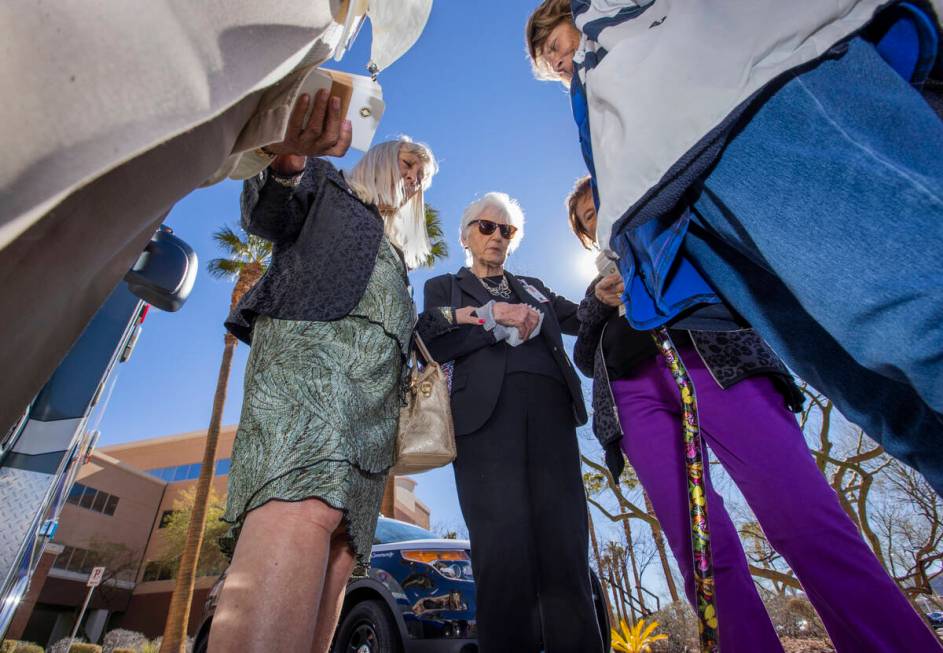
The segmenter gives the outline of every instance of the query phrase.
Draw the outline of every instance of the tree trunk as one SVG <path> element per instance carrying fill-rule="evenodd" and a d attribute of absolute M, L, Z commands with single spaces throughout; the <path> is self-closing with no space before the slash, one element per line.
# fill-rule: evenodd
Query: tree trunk
<path fill-rule="evenodd" d="M 207 432 L 201 468 L 196 487 L 194 502 L 185 544 L 182 553 L 161 644 L 160 653 L 184 653 L 192 598 L 205 528 L 205 521 L 212 479 L 215 474 L 215 463 L 220 428 L 233 355 L 238 340 L 228 332 L 224 337 L 224 350 L 218 376 L 211 417 Z M 231 297 L 230 309 L 234 308 L 245 294 L 259 279 L 263 270 L 259 263 L 249 263 L 240 272 Z"/>
<path fill-rule="evenodd" d="M 192 598 L 204 531 L 209 492 L 214 472 L 220 426 L 236 339 L 230 334 L 226 334 L 223 357 L 220 367 L 210 424 L 207 433 L 202 464 L 196 487 L 194 503 L 186 540 L 179 564 L 174 591 L 172 596 L 159 653 L 184 653 Z"/>
<path fill-rule="evenodd" d="M 636 609 L 632 594 L 632 589 L 625 564 L 624 555 L 621 560 L 613 563 L 616 568 L 619 579 L 619 588 L 623 605 L 623 612 L 631 616 L 631 622 L 633 623 L 637 620 Z M 626 611 L 626 602 L 628 608 Z"/>
<path fill-rule="evenodd" d="M 393 519 L 395 518 L 395 481 L 396 477 L 392 472 L 388 474 L 380 509 L 381 514 L 386 517 Z"/>
<path fill-rule="evenodd" d="M 615 608 L 615 612 L 619 623 L 625 620 L 625 616 L 622 607 L 622 602 L 618 593 L 618 583 L 616 579 L 616 575 L 614 565 L 611 560 L 606 560 L 605 564 L 607 568 L 607 578 L 612 594 L 612 601 Z"/>
<path fill-rule="evenodd" d="M 626 552 L 631 564 L 632 572 L 640 607 L 643 612 L 647 612 L 647 608 L 644 597 L 635 553 L 630 523 L 629 519 L 622 520 L 626 538 Z"/>
<path fill-rule="evenodd" d="M 653 537 L 662 567 L 668 589 L 672 602 L 679 602 L 679 596 L 667 554 L 663 533 L 660 525 L 651 524 L 651 528 Z M 651 517 L 655 518 L 654 508 L 647 493 L 643 493 L 647 512 Z"/>
<path fill-rule="evenodd" d="M 604 604 L 611 620 L 612 614 L 612 610 L 606 588 L 606 583 L 601 563 L 601 558 L 597 538 L 591 513 L 588 505 L 587 510 L 588 524 L 591 544 L 594 560 L 596 567 L 596 572 L 600 582 Z"/>

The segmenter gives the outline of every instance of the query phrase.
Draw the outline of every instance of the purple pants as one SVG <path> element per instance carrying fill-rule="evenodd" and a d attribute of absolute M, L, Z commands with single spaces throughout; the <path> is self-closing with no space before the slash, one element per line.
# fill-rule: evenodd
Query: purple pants
<path fill-rule="evenodd" d="M 680 350 L 696 389 L 703 439 L 739 487 L 756 516 L 768 540 L 792 568 L 822 620 L 839 653 L 941 652 L 943 647 L 873 555 L 814 462 L 795 419 L 768 377 L 749 378 L 724 391 L 717 385 L 694 349 L 689 346 Z M 650 498 L 683 575 L 688 599 L 694 599 L 688 504 L 682 447 L 680 402 L 677 387 L 660 356 L 637 366 L 634 376 L 611 383 L 625 436 L 621 445 Z M 708 512 L 714 562 L 721 653 L 781 653 L 783 649 L 752 580 L 737 530 L 708 477 Z"/>

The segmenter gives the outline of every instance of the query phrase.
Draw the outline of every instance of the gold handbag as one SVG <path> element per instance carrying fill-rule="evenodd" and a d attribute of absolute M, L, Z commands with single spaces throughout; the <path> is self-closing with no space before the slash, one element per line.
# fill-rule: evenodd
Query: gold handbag
<path fill-rule="evenodd" d="M 407 405 L 401 409 L 396 444 L 396 460 L 392 473 L 400 475 L 418 473 L 446 465 L 452 462 L 457 456 L 448 382 L 442 368 L 432 357 L 421 338 L 417 333 L 415 339 L 416 347 L 428 363 L 420 370 L 415 352 L 411 355 L 410 381 L 407 396 Z"/>

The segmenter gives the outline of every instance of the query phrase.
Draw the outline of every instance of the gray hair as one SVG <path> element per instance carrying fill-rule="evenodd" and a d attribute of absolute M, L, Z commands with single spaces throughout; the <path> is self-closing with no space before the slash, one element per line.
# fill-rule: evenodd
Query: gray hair
<path fill-rule="evenodd" d="M 490 192 L 470 203 L 463 212 L 460 225 L 460 242 L 464 247 L 465 237 L 472 223 L 476 220 L 488 209 L 493 209 L 503 216 L 509 225 L 515 226 L 517 230 L 509 244 L 508 255 L 516 250 L 523 238 L 525 219 L 523 211 L 518 202 L 507 194 L 502 192 Z M 470 265 L 472 263 L 470 250 L 466 250 L 466 264 Z"/>

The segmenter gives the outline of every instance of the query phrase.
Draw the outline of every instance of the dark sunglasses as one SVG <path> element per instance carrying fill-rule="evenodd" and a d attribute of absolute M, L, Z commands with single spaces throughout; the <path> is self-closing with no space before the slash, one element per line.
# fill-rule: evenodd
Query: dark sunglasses
<path fill-rule="evenodd" d="M 506 224 L 499 224 L 489 220 L 479 219 L 471 222 L 470 224 L 477 224 L 480 233 L 487 236 L 492 235 L 496 229 L 499 229 L 502 237 L 507 240 L 511 240 L 517 231 L 517 227 Z"/>

